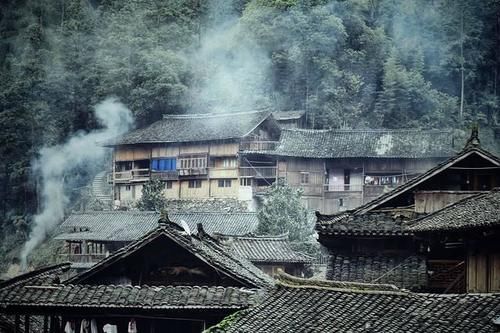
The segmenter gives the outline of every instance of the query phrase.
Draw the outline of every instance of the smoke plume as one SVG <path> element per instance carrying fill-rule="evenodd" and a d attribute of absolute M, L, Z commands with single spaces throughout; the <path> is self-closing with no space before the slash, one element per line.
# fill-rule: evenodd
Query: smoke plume
<path fill-rule="evenodd" d="M 103 128 L 89 133 L 80 133 L 72 137 L 64 144 L 44 148 L 40 151 L 39 158 L 33 162 L 33 168 L 35 175 L 41 179 L 41 192 L 42 210 L 38 215 L 34 216 L 32 229 L 21 253 L 21 267 L 26 268 L 27 257 L 36 247 L 42 243 L 48 233 L 64 218 L 65 208 L 69 202 L 69 189 L 65 180 L 65 176 L 74 177 L 80 173 L 84 172 L 94 165 L 102 163 L 105 156 L 105 148 L 98 144 L 117 136 L 127 131 L 133 123 L 133 118 L 129 109 L 113 98 L 109 98 L 94 107 L 96 117 Z"/>
<path fill-rule="evenodd" d="M 199 46 L 189 58 L 197 81 L 191 92 L 194 112 L 203 113 L 208 111 L 223 112 L 246 111 L 267 106 L 269 104 L 268 95 L 270 88 L 269 73 L 271 62 L 268 52 L 261 47 L 241 22 L 239 15 L 235 9 L 237 1 L 219 0 L 211 0 L 206 3 L 207 9 L 205 27 L 200 39 Z"/>

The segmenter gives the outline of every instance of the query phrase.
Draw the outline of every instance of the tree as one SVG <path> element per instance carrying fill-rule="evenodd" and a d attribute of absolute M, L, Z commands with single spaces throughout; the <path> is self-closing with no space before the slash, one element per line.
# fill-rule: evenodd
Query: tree
<path fill-rule="evenodd" d="M 257 231 L 259 234 L 276 235 L 288 233 L 290 241 L 295 242 L 303 242 L 308 240 L 312 236 L 314 227 L 308 218 L 308 213 L 301 201 L 301 190 L 296 190 L 285 184 L 278 182 L 272 185 L 267 191 L 264 203 L 258 212 L 259 223 Z"/>
<path fill-rule="evenodd" d="M 142 191 L 142 195 L 141 199 L 137 202 L 137 208 L 144 211 L 159 211 L 166 207 L 166 199 L 164 195 L 164 184 L 160 179 L 156 178 L 151 178 L 143 187 Z"/>

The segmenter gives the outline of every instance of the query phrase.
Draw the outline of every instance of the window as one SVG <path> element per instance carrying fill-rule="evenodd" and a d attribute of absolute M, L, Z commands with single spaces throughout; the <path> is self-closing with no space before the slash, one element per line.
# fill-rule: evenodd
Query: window
<path fill-rule="evenodd" d="M 300 174 L 300 178 L 301 184 L 309 184 L 309 173 L 307 172 L 301 172 Z"/>
<path fill-rule="evenodd" d="M 188 187 L 191 188 L 201 188 L 202 182 L 201 184 L 201 180 L 189 180 Z"/>
<path fill-rule="evenodd" d="M 232 168 L 236 167 L 236 159 L 230 158 L 224 158 L 222 161 L 222 167 L 225 168 Z"/>
<path fill-rule="evenodd" d="M 172 182 L 173 183 L 172 181 L 167 181 L 165 186 L 167 190 L 168 189 L 172 189 L 172 184 L 173 186 Z"/>
<path fill-rule="evenodd" d="M 338 199 L 339 203 L 339 207 L 343 207 L 344 205 L 344 199 L 342 198 L 340 198 Z"/>
<path fill-rule="evenodd" d="M 207 164 L 207 157 L 205 156 L 187 156 L 179 159 L 180 161 L 180 169 L 189 169 L 206 168 Z"/>
<path fill-rule="evenodd" d="M 229 179 L 222 179 L 218 181 L 218 187 L 231 187 L 231 180 Z"/>
<path fill-rule="evenodd" d="M 154 171 L 167 171 L 176 170 L 176 159 L 174 158 L 160 158 L 156 159 L 156 158 L 151 160 L 151 170 Z"/>
<path fill-rule="evenodd" d="M 126 185 L 125 188 L 126 191 L 130 191 L 131 190 L 131 186 L 130 185 Z"/>
<path fill-rule="evenodd" d="M 243 186 L 252 186 L 252 178 L 241 178 L 240 181 L 240 185 Z"/>

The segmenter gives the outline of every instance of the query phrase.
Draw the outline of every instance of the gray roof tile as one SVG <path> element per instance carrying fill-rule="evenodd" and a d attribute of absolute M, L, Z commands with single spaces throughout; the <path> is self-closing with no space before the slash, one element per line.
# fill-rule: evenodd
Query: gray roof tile
<path fill-rule="evenodd" d="M 318 158 L 363 158 L 367 157 L 374 158 L 439 158 L 451 156 L 455 153 L 452 143 L 452 136 L 450 131 L 425 130 L 318 130 L 286 129 L 282 131 L 279 146 L 273 151 L 268 153 L 284 156 Z"/>
<path fill-rule="evenodd" d="M 330 283 L 322 281 L 286 279 L 264 296 L 261 303 L 241 312 L 222 330 L 213 329 L 217 332 L 363 332 L 444 332 L 448 333 L 471 332 L 497 332 L 492 321 L 500 314 L 500 294 L 481 294 L 449 295 L 417 294 L 391 288 L 378 288 L 372 285 Z"/>
<path fill-rule="evenodd" d="M 78 214 L 72 214 L 58 227 L 56 239 L 71 240 L 116 241 L 133 241 L 138 239 L 157 227 L 160 214 L 155 212 L 135 211 L 113 211 L 107 212 L 103 211 L 101 212 L 90 212 Z M 191 230 L 196 233 L 198 223 L 202 223 L 205 231 L 209 234 L 219 233 L 222 234 L 241 235 L 250 233 L 256 230 L 258 223 L 257 213 L 237 213 L 192 212 L 194 213 L 179 213 L 169 214 L 169 218 L 174 222 L 179 224 L 183 220 L 187 223 Z"/>
<path fill-rule="evenodd" d="M 110 142 L 106 143 L 107 146 L 147 143 L 173 143 L 235 139 L 243 138 L 249 134 L 259 125 L 271 116 L 271 111 L 254 111 L 250 112 L 209 114 L 166 115 L 163 119 L 156 122 L 146 127 L 132 131 Z"/>
<path fill-rule="evenodd" d="M 408 231 L 417 232 L 446 231 L 464 231 L 477 228 L 500 227 L 500 189 L 497 188 L 487 193 L 481 193 L 468 197 L 418 220 L 408 227 Z"/>
<path fill-rule="evenodd" d="M 236 253 L 252 262 L 261 262 L 298 263 L 304 263 L 311 262 L 312 258 L 293 250 L 286 234 L 281 236 L 234 236 L 227 239 L 225 243 L 233 248 Z"/>

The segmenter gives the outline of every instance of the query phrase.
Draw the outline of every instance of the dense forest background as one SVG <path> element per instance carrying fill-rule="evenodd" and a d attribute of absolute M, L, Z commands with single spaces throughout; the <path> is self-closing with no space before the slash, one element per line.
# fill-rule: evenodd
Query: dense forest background
<path fill-rule="evenodd" d="M 0 225 L 4 232 L 24 234 L 30 217 L 39 207 L 36 184 L 30 167 L 41 147 L 63 142 L 76 133 L 89 131 L 99 126 L 92 107 L 107 97 L 116 97 L 132 110 L 139 127 L 161 118 L 162 113 L 177 113 L 244 110 L 259 108 L 278 110 L 305 110 L 309 128 L 466 128 L 476 121 L 483 129 L 494 129 L 498 124 L 500 113 L 500 0 L 343 0 L 44 0 L 4 0 L 0 5 Z"/>

